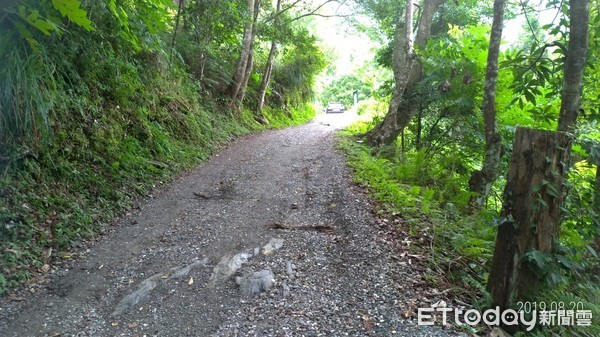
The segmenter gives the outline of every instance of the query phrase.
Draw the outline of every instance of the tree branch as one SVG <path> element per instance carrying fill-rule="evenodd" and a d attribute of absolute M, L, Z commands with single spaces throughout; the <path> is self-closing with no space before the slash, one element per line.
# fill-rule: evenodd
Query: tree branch
<path fill-rule="evenodd" d="M 267 18 L 262 22 L 263 24 L 273 20 L 289 10 L 295 7 L 295 5 L 302 1 L 300 0 L 296 0 L 296 1 L 280 10 L 277 11 Z"/>
<path fill-rule="evenodd" d="M 519 3 L 521 6 L 528 26 L 533 38 L 538 45 L 540 44 L 540 41 L 538 39 L 534 30 L 527 14 L 526 4 L 522 1 L 520 0 Z"/>
<path fill-rule="evenodd" d="M 334 2 L 339 2 L 340 6 L 338 6 L 338 9 L 344 4 L 346 3 L 346 0 L 326 0 L 315 8 L 307 13 L 298 16 L 292 19 L 291 22 L 296 21 L 305 17 L 311 16 L 326 17 L 324 18 L 333 17 L 348 17 L 353 16 L 350 14 L 323 14 L 315 13 L 318 11 L 323 8 L 323 7 L 329 3 Z"/>

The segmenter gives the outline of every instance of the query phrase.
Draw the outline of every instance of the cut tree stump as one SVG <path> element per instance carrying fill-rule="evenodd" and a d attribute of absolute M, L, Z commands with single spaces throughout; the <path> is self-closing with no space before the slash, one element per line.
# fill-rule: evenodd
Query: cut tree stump
<path fill-rule="evenodd" d="M 502 213 L 503 220 L 498 229 L 492 266 L 488 281 L 488 287 L 495 305 L 506 308 L 515 301 L 534 293 L 536 286 L 541 284 L 545 276 L 536 266 L 529 262 L 526 254 L 535 251 L 542 253 L 552 253 L 556 247 L 559 237 L 561 218 L 561 208 L 565 193 L 564 182 L 568 167 L 568 160 L 570 153 L 571 140 L 566 134 L 559 132 L 519 128 L 516 132 L 507 183 L 504 193 L 504 201 Z"/>

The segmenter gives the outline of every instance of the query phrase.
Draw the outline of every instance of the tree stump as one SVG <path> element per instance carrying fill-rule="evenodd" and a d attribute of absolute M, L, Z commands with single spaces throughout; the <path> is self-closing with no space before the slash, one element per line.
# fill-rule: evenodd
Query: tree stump
<path fill-rule="evenodd" d="M 552 253 L 556 248 L 559 237 L 561 218 L 561 209 L 565 193 L 564 182 L 568 168 L 568 160 L 570 153 L 571 140 L 566 134 L 559 132 L 517 128 L 507 183 L 504 193 L 504 201 L 502 213 L 503 220 L 498 229 L 492 266 L 487 285 L 495 305 L 506 308 L 514 301 L 535 293 L 536 286 L 541 284 L 545 275 L 527 259 L 526 254 L 533 252 L 538 253 Z"/>

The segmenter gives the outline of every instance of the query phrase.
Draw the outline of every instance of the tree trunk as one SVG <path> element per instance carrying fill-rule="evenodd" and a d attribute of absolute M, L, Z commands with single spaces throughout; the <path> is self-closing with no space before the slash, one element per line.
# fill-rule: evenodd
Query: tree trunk
<path fill-rule="evenodd" d="M 506 220 L 499 227 L 491 270 L 488 280 L 488 288 L 495 304 L 505 308 L 516 299 L 532 294 L 544 275 L 529 261 L 536 261 L 538 268 L 545 258 L 541 253 L 553 254 L 559 239 L 561 208 L 566 190 L 562 184 L 569 169 L 571 138 L 568 133 L 521 129 L 517 129 L 510 169 L 505 194 L 503 215 Z M 561 107 L 558 131 L 570 131 L 575 124 L 578 113 L 587 45 L 588 13 L 586 0 L 570 0 L 570 26 L 569 46 L 566 57 Z M 600 172 L 597 167 L 597 186 Z"/>
<path fill-rule="evenodd" d="M 254 9 L 254 14 L 252 28 L 252 35 L 250 47 L 250 52 L 248 55 L 248 59 L 246 63 L 246 68 L 242 82 L 236 98 L 234 101 L 235 102 L 234 111 L 240 112 L 246 92 L 249 80 L 251 76 L 253 68 L 253 57 L 254 43 L 257 33 L 257 27 L 258 17 L 260 6 L 260 0 L 255 0 Z"/>
<path fill-rule="evenodd" d="M 259 98 L 256 117 L 263 121 L 264 117 L 262 111 L 264 106 L 266 95 L 267 89 L 269 84 L 272 71 L 272 68 L 276 51 L 276 42 L 272 41 L 266 65 L 263 74 L 259 90 Z"/>
<path fill-rule="evenodd" d="M 570 27 L 568 47 L 565 64 L 565 70 L 563 82 L 563 88 L 561 96 L 561 106 L 558 124 L 558 131 L 569 131 L 574 127 L 580 107 L 580 99 L 582 90 L 583 76 L 583 72 L 586 61 L 586 56 L 588 45 L 588 23 L 589 19 L 588 0 L 569 0 L 569 5 Z"/>
<path fill-rule="evenodd" d="M 241 101 L 238 100 L 241 90 L 245 90 L 243 87 L 246 77 L 248 62 L 251 58 L 252 49 L 255 35 L 256 18 L 258 14 L 258 10 L 259 0 L 247 0 L 247 10 L 249 19 L 244 30 L 239 61 L 233 76 L 233 82 L 229 90 L 229 96 L 231 100 L 231 106 L 234 111 L 239 112 L 241 107 Z"/>
<path fill-rule="evenodd" d="M 421 145 L 422 125 L 422 106 L 420 103 L 417 108 L 418 110 L 417 128 L 416 141 L 416 149 L 419 150 L 421 149 Z"/>
<path fill-rule="evenodd" d="M 503 221 L 499 226 L 491 269 L 487 286 L 495 305 L 506 308 L 517 299 L 533 293 L 536 285 L 540 284 L 544 275 L 530 258 L 530 253 L 552 253 L 558 240 L 561 218 L 561 208 L 566 190 L 563 184 L 568 168 L 567 162 L 569 158 L 570 139 L 566 134 L 558 132 L 518 128 L 513 147 L 513 152 L 504 195 Z"/>
<path fill-rule="evenodd" d="M 415 110 L 409 108 L 408 99 L 415 85 L 422 79 L 423 67 L 420 61 L 415 57 L 411 41 L 412 33 L 412 24 L 407 24 L 412 18 L 412 1 L 408 0 L 405 15 L 406 19 L 404 23 L 399 22 L 396 30 L 393 57 L 393 65 L 395 85 L 388 111 L 383 121 L 366 135 L 366 140 L 369 145 L 374 146 L 388 145 L 394 142 L 402 131 L 408 124 L 414 115 Z M 433 17 L 437 10 L 446 0 L 424 0 L 422 13 L 419 19 L 416 37 L 416 44 L 420 50 L 424 50 L 429 39 Z"/>
<path fill-rule="evenodd" d="M 600 163 L 596 163 L 596 174 L 594 190 L 595 195 L 594 200 L 594 210 L 596 211 L 597 215 L 600 215 Z"/>
<path fill-rule="evenodd" d="M 402 129 L 401 134 L 401 153 L 404 154 L 405 152 L 405 138 L 404 129 Z"/>
<path fill-rule="evenodd" d="M 250 53 L 248 56 L 247 64 L 243 79 L 239 90 L 238 95 L 235 100 L 236 103 L 237 101 L 236 110 L 234 111 L 240 111 L 246 92 L 250 76 L 251 76 L 253 68 L 253 53 Z"/>
<path fill-rule="evenodd" d="M 600 217 L 600 163 L 596 163 L 596 173 L 594 189 L 594 200 L 593 209 L 598 217 L 599 215 Z M 600 252 L 600 229 L 597 233 L 596 231 L 596 236 L 593 244 L 596 251 L 596 252 Z"/>
<path fill-rule="evenodd" d="M 199 64 L 198 79 L 201 84 L 204 79 L 204 76 L 206 67 L 209 60 L 209 58 L 208 47 L 212 39 L 212 30 L 209 30 L 203 38 L 202 41 L 198 41 L 198 43 L 202 43 L 202 50 L 199 56 Z"/>
<path fill-rule="evenodd" d="M 181 14 L 182 12 L 182 8 L 184 4 L 184 0 L 178 0 L 178 7 L 176 17 L 176 21 L 173 33 L 172 41 L 171 45 L 171 49 L 169 57 L 169 66 L 171 65 L 173 53 L 175 49 L 176 39 L 179 28 Z"/>
<path fill-rule="evenodd" d="M 268 58 L 265 67 L 261 83 L 259 90 L 259 98 L 256 118 L 260 121 L 264 123 L 268 123 L 262 112 L 264 106 L 267 89 L 269 84 L 272 72 L 272 69 L 276 51 L 276 41 L 274 37 L 271 45 Z M 274 24 L 275 30 L 278 30 L 279 24 L 279 15 L 274 18 Z M 276 7 L 276 14 L 281 10 L 281 0 L 277 0 Z"/>
<path fill-rule="evenodd" d="M 398 122 L 398 112 L 402 98 L 405 89 L 411 72 L 413 60 L 412 25 L 413 27 L 413 0 L 407 0 L 404 15 L 404 23 L 400 19 L 397 24 L 394 39 L 392 59 L 392 65 L 395 84 L 387 114 L 382 122 L 367 135 L 367 141 L 370 145 L 379 146 L 385 144 L 390 144 L 397 138 L 398 134 L 402 129 L 397 126 Z"/>
<path fill-rule="evenodd" d="M 470 206 L 472 211 L 479 210 L 486 200 L 492 185 L 498 176 L 498 172 L 502 150 L 502 138 L 497 132 L 496 109 L 496 88 L 497 84 L 499 51 L 502 34 L 505 4 L 505 0 L 494 0 L 494 14 L 487 60 L 487 65 L 483 98 L 483 115 L 485 131 L 485 139 L 486 145 L 484 161 L 481 170 L 475 170 L 472 174 L 469 181 L 470 191 L 474 193 L 470 200 Z"/>

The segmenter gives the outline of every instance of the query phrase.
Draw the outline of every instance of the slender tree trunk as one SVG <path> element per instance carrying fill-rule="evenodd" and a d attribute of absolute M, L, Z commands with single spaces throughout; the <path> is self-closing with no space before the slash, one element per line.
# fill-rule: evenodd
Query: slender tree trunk
<path fill-rule="evenodd" d="M 600 216 L 600 163 L 596 163 L 596 176 L 594 188 L 594 204 L 593 208 L 597 216 Z M 600 252 L 600 232 L 596 232 L 596 237 L 594 241 L 594 248 L 596 252 Z"/>
<path fill-rule="evenodd" d="M 394 42 L 392 58 L 392 64 L 395 84 L 388 110 L 383 122 L 370 132 L 367 136 L 367 143 L 378 146 L 385 144 L 391 144 L 397 137 L 401 129 L 397 127 L 397 113 L 411 72 L 413 60 L 413 44 L 412 40 L 413 14 L 413 0 L 407 0 L 404 15 L 404 23 L 401 19 L 397 24 L 394 38 Z"/>
<path fill-rule="evenodd" d="M 210 42 L 212 38 L 210 31 L 205 37 L 203 42 L 204 44 L 203 46 L 204 50 L 202 51 L 200 55 L 200 59 L 199 63 L 200 63 L 199 77 L 199 81 L 202 82 L 204 78 L 205 70 L 208 60 L 208 54 L 207 47 Z"/>
<path fill-rule="evenodd" d="M 259 90 L 259 98 L 257 112 L 257 119 L 264 123 L 268 123 L 262 112 L 264 106 L 267 89 L 271 78 L 273 64 L 277 47 L 275 37 L 271 43 L 271 45 L 268 58 L 265 67 L 261 83 Z M 279 26 L 279 15 L 274 18 L 274 25 L 276 31 Z M 277 0 L 276 7 L 276 13 L 281 10 L 281 0 Z"/>
<path fill-rule="evenodd" d="M 260 6 L 260 0 L 255 0 L 254 4 L 252 24 L 250 44 L 249 48 L 249 52 L 247 55 L 246 68 L 243 75 L 237 95 L 233 101 L 234 105 L 233 106 L 234 111 L 238 112 L 241 111 L 242 106 L 245 96 L 249 80 L 251 76 L 253 68 L 253 54 L 254 44 L 257 33 L 257 25 L 258 17 Z"/>
<path fill-rule="evenodd" d="M 388 145 L 394 142 L 413 117 L 415 110 L 409 108 L 408 100 L 413 89 L 423 76 L 423 66 L 414 54 L 412 42 L 412 24 L 406 24 L 408 19 L 412 20 L 412 14 L 407 14 L 412 6 L 412 1 L 408 0 L 404 23 L 399 22 L 396 30 L 393 57 L 393 65 L 395 85 L 388 111 L 382 122 L 369 132 L 366 136 L 367 143 L 372 146 Z M 424 0 L 422 12 L 419 21 L 415 42 L 419 49 L 425 50 L 430 34 L 433 18 L 438 9 L 446 0 Z"/>
<path fill-rule="evenodd" d="M 276 51 L 276 42 L 272 40 L 268 58 L 265 67 L 259 90 L 259 98 L 257 110 L 257 118 L 263 121 L 264 117 L 262 111 L 264 106 L 266 95 L 267 90 L 272 72 L 272 68 Z"/>
<path fill-rule="evenodd" d="M 422 124 L 422 108 L 420 105 L 417 107 L 418 111 L 417 127 L 416 142 L 416 149 L 419 150 L 421 149 L 421 144 Z"/>
<path fill-rule="evenodd" d="M 565 64 L 565 70 L 563 82 L 563 87 L 561 95 L 561 106 L 558 124 L 558 131 L 568 132 L 573 130 L 575 126 L 580 107 L 580 100 L 582 91 L 583 75 L 585 65 L 588 46 L 588 27 L 589 17 L 588 0 L 570 0 L 569 5 L 570 27 L 569 40 Z M 597 165 L 595 186 L 594 203 L 594 210 L 600 215 L 600 164 Z M 600 252 L 600 236 L 597 236 L 593 244 L 596 250 Z"/>
<path fill-rule="evenodd" d="M 570 27 L 568 49 L 565 64 L 565 71 L 563 83 L 563 88 L 561 96 L 561 106 L 558 127 L 558 131 L 569 131 L 574 127 L 580 107 L 580 99 L 582 90 L 583 76 L 583 72 L 586 61 L 586 56 L 588 45 L 588 23 L 589 19 L 588 0 L 569 0 L 570 10 Z"/>
<path fill-rule="evenodd" d="M 172 58 L 175 47 L 177 34 L 179 29 L 180 19 L 180 17 L 182 12 L 182 8 L 184 4 L 185 0 L 178 0 L 178 8 L 176 17 L 176 21 L 173 33 L 171 48 L 170 54 L 169 57 L 169 65 L 172 61 Z"/>
<path fill-rule="evenodd" d="M 252 52 L 253 41 L 255 34 L 255 18 L 257 15 L 256 8 L 260 0 L 247 0 L 248 21 L 245 27 L 243 36 L 239 61 L 233 76 L 233 82 L 230 87 L 229 92 L 229 96 L 231 100 L 231 106 L 234 111 L 239 112 L 242 103 L 238 101 L 246 75 L 248 64 L 249 56 Z"/>
<path fill-rule="evenodd" d="M 596 163 L 596 174 L 594 190 L 595 191 L 594 206 L 594 210 L 596 211 L 597 215 L 600 215 L 600 163 Z"/>
<path fill-rule="evenodd" d="M 481 170 L 475 170 L 470 177 L 469 184 L 470 189 L 474 194 L 470 201 L 471 210 L 474 211 L 480 209 L 486 200 L 492 185 L 498 176 L 498 172 L 502 150 L 502 139 L 497 130 L 496 111 L 496 91 L 498 72 L 498 63 L 503 24 L 505 5 L 506 0 L 494 0 L 494 15 L 488 53 L 487 64 L 483 98 L 483 115 L 485 130 L 485 139 L 486 145 L 484 161 Z"/>
<path fill-rule="evenodd" d="M 245 71 L 241 86 L 237 96 L 235 100 L 238 104 L 236 107 L 236 111 L 239 111 L 243 102 L 248 84 L 250 78 L 252 73 L 254 61 L 253 63 L 253 53 L 250 53 L 248 56 L 246 71 Z"/>

